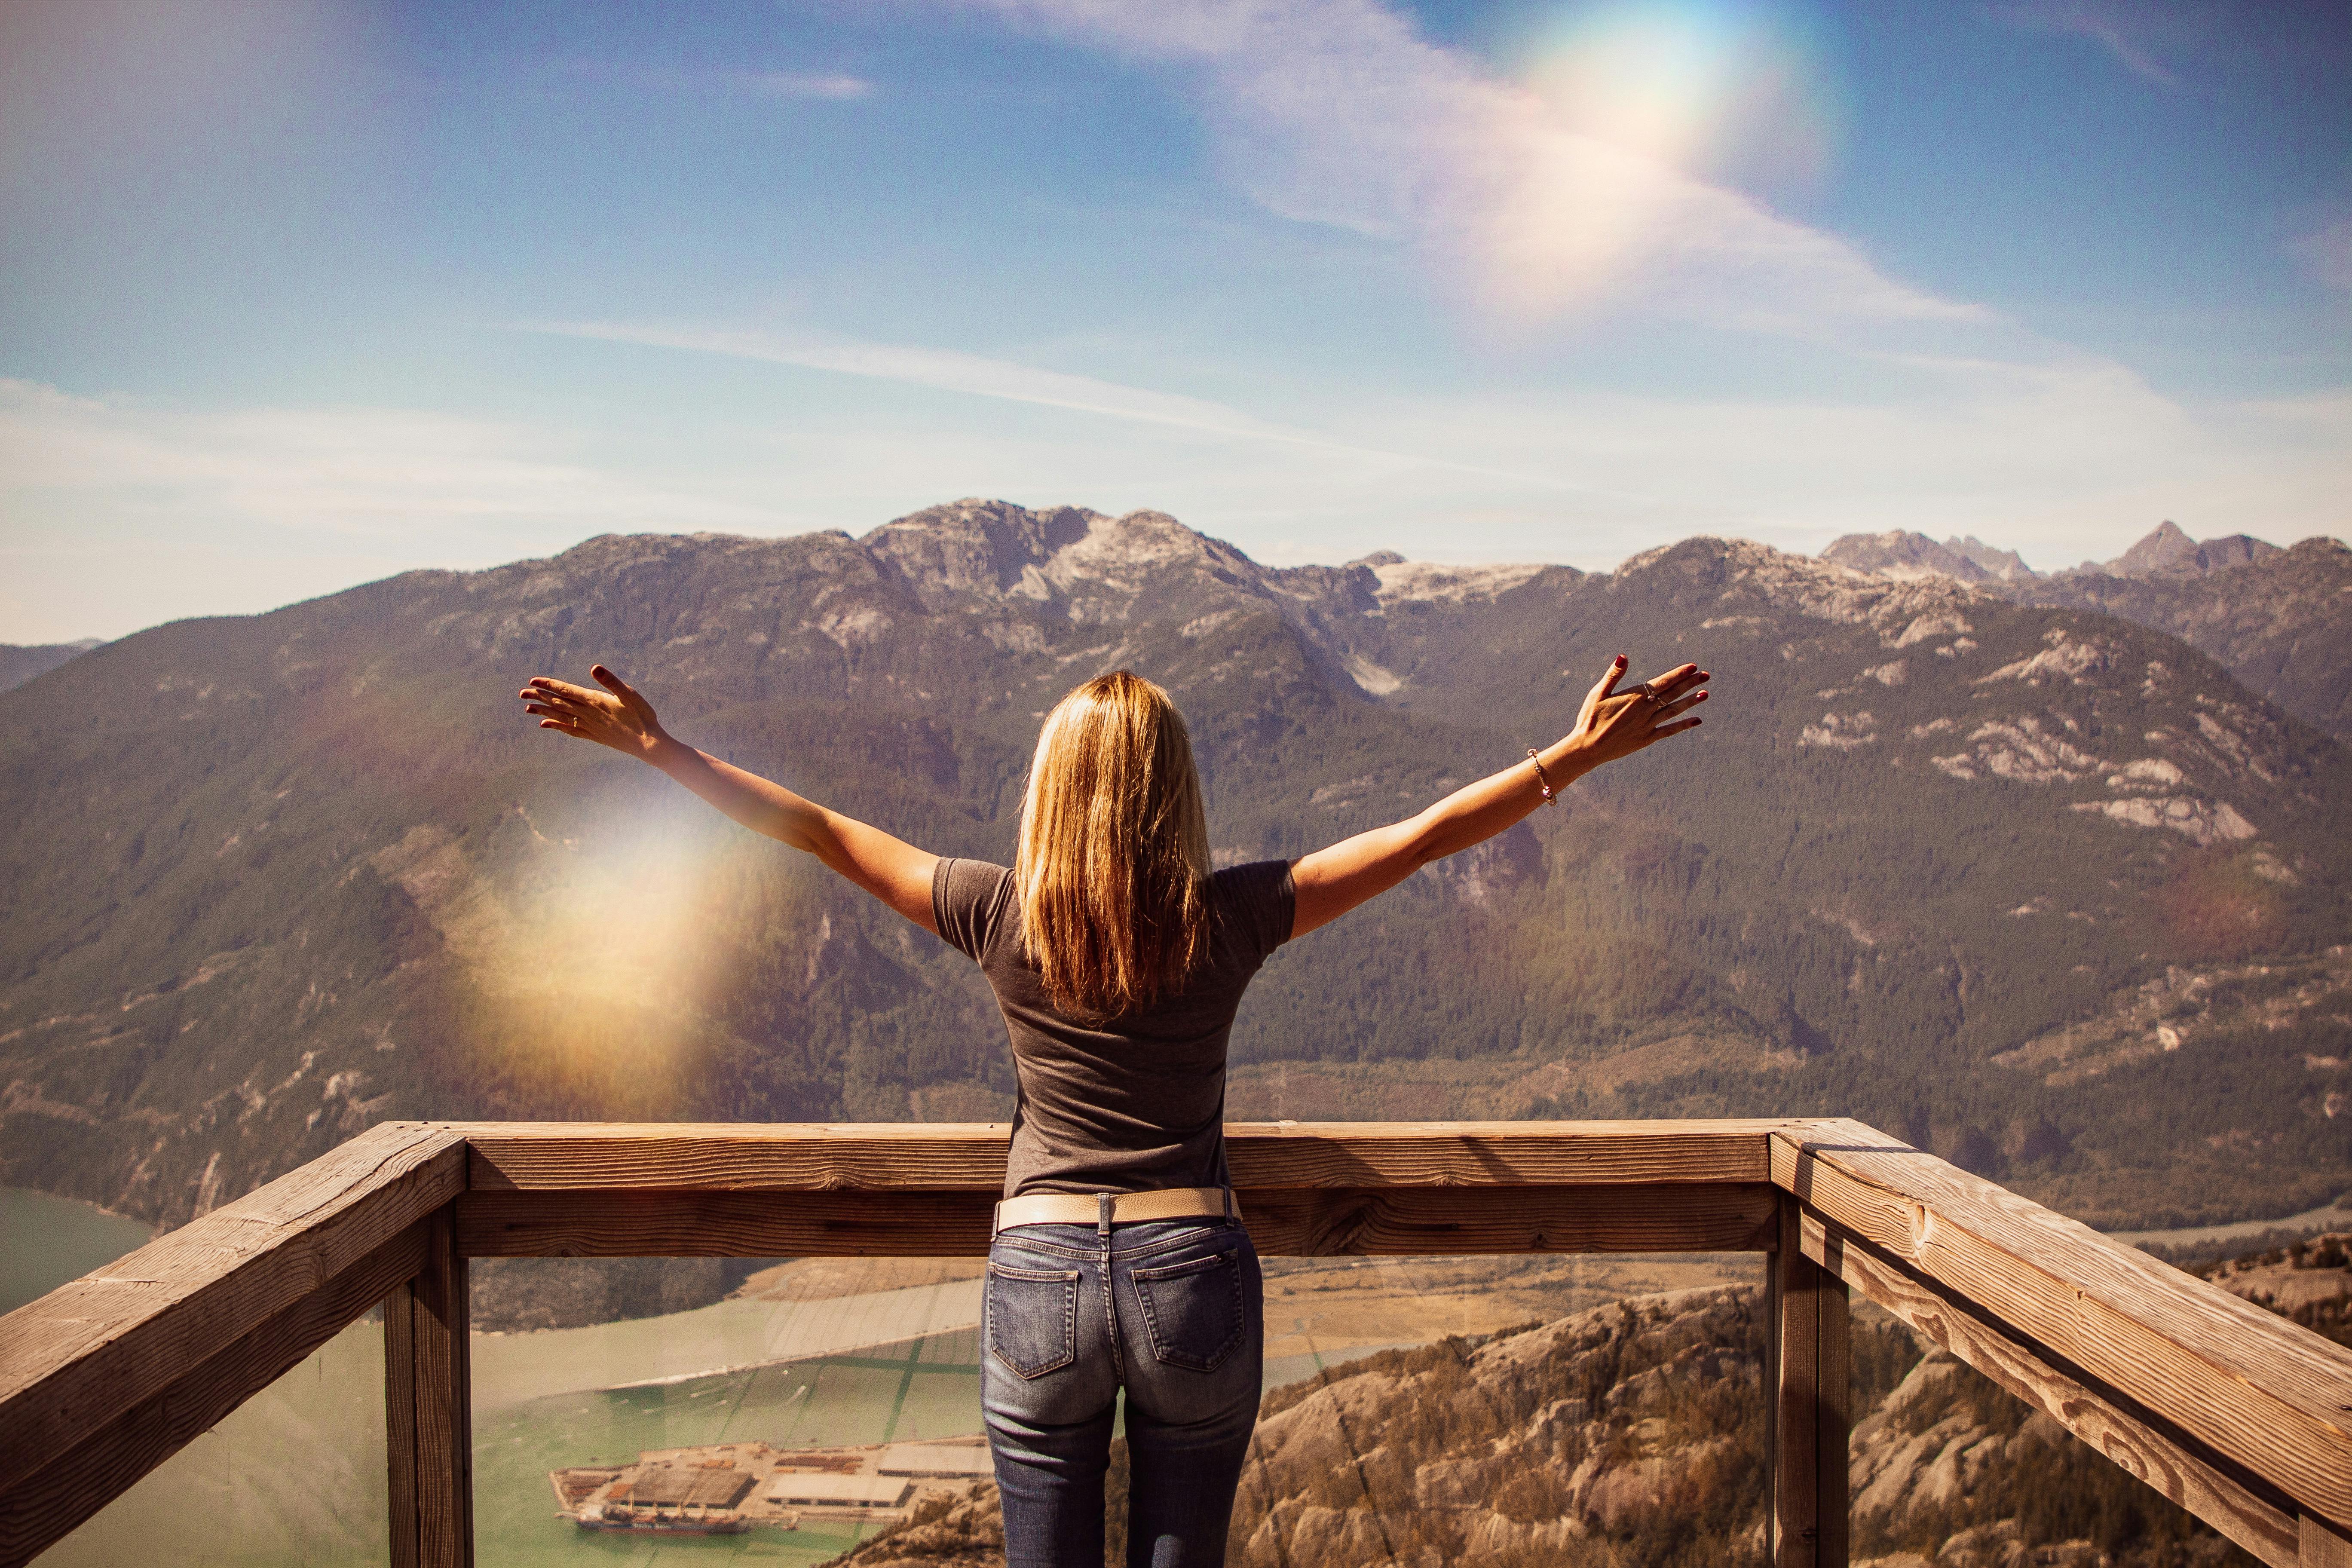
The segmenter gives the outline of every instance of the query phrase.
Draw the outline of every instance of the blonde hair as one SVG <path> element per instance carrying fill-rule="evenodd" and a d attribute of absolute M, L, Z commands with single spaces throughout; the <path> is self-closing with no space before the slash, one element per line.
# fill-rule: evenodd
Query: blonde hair
<path fill-rule="evenodd" d="M 1066 1013 L 1100 1017 L 1129 1013 L 1181 988 L 1207 953 L 1210 859 L 1202 791 L 1185 722 L 1164 689 L 1124 668 L 1097 677 L 1065 696 L 1045 721 L 1025 789 L 1015 875 L 1022 903 L 1022 936 L 1051 1003 Z"/>

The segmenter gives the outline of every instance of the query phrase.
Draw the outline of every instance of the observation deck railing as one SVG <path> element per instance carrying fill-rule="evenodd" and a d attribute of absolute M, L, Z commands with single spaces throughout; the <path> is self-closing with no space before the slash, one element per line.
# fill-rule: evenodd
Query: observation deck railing
<path fill-rule="evenodd" d="M 2352 1352 L 1862 1123 L 1837 1119 L 1625 1122 L 1235 1124 L 1228 1129 L 1232 1168 L 1258 1249 L 1269 1256 L 1756 1251 L 1770 1256 L 1771 1557 L 1776 1568 L 1842 1568 L 1847 1560 L 1848 1304 L 1856 1289 L 2271 1565 L 2352 1568 Z M 385 1125 L 0 1320 L 0 1566 L 25 1563 L 379 1302 L 384 1305 L 391 1560 L 398 1568 L 449 1568 L 473 1563 L 467 1259 L 478 1257 L 980 1255 L 1007 1157 L 1002 1125 L 741 1125 L 408 1122 Z"/>

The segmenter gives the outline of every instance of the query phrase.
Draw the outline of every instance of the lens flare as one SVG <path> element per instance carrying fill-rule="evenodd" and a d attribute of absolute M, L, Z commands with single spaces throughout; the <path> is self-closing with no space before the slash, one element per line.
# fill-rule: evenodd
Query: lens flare
<path fill-rule="evenodd" d="M 1565 129 L 1688 174 L 1771 194 L 1814 185 L 1829 172 L 1839 115 L 1823 53 L 1789 15 L 1758 6 L 1642 0 L 1638 3 L 1576 8 L 1560 16 L 1529 48 L 1520 78 L 1542 97 Z"/>
<path fill-rule="evenodd" d="M 1832 240 L 1771 216 L 1763 201 L 1818 183 L 1831 164 L 1836 120 L 1826 66 L 1798 26 L 1776 11 L 1687 0 L 1643 0 L 1563 11 L 1521 51 L 1511 89 L 1493 95 L 1480 135 L 1452 237 L 1490 306 L 1507 318 L 1543 320 L 1641 289 L 1688 300 L 1762 300 L 1741 309 L 1760 321 L 1772 316 L 1774 283 L 1854 274 L 1864 290 L 1888 289 Z"/>
<path fill-rule="evenodd" d="M 455 962 L 462 1000 L 448 1045 L 468 1082 L 493 1106 L 510 1100 L 531 1114 L 663 1119 L 709 1112 L 725 1100 L 725 1082 L 755 1051 L 738 1033 L 747 987 L 787 1011 L 828 931 L 824 915 L 778 852 L 722 823 L 703 823 L 684 811 L 611 800 L 515 807 L 470 851 L 446 829 L 417 827 L 374 865 L 412 897 Z"/>

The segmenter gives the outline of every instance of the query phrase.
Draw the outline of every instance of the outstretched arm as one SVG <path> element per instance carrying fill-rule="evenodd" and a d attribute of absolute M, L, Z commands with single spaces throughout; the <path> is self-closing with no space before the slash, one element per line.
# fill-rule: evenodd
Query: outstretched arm
<path fill-rule="evenodd" d="M 807 853 L 927 931 L 936 931 L 930 886 L 938 858 L 873 826 L 819 805 L 774 783 L 677 742 L 662 728 L 650 703 L 600 663 L 590 673 L 606 689 L 601 692 L 545 677 L 535 678 L 518 694 L 544 729 L 596 742 L 650 763 L 741 825 Z"/>
<path fill-rule="evenodd" d="M 1537 767 L 1523 761 L 1457 791 L 1406 821 L 1362 833 L 1299 859 L 1291 868 L 1297 897 L 1292 937 L 1303 935 L 1396 885 L 1421 867 L 1483 842 L 1520 821 L 1544 802 Z M 1588 695 L 1572 732 L 1539 752 L 1541 769 L 1556 794 L 1593 768 L 1631 754 L 1667 736 L 1698 726 L 1699 718 L 1679 716 L 1706 698 L 1707 673 L 1687 663 L 1623 694 L 1615 690 L 1627 665 L 1622 655 Z"/>

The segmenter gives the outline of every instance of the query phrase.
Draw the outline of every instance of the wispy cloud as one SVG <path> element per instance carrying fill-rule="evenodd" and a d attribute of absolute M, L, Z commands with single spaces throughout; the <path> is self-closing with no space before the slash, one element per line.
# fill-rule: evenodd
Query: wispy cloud
<path fill-rule="evenodd" d="M 188 615 L 255 613 L 415 567 L 475 568 L 562 549 L 598 531 L 715 530 L 772 533 L 789 522 L 751 485 L 729 493 L 702 479 L 677 486 L 636 470 L 578 433 L 415 409 L 350 407 L 191 408 L 73 395 L 48 384 L 0 378 L 0 640 L 42 642 L 120 634 Z"/>
<path fill-rule="evenodd" d="M 803 367 L 1244 441 L 1316 448 L 1394 465 L 1430 467 L 1476 473 L 1548 488 L 1580 489 L 1590 488 L 1528 472 L 1507 472 L 1398 447 L 1372 447 L 1308 429 L 1265 421 L 1227 405 L 953 351 L 827 337 L 608 322 L 524 323 L 524 331 L 677 350 Z"/>
<path fill-rule="evenodd" d="M 1264 206 L 1284 216 L 1397 239 L 1428 256 L 1486 308 L 1510 319 L 1541 319 L 1612 301 L 1636 300 L 1666 312 L 1750 330 L 1805 333 L 1858 322 L 1977 321 L 1986 312 L 1889 278 L 1849 241 L 1780 216 L 1744 195 L 1701 179 L 1658 157 L 1581 130 L 1544 97 L 1419 37 L 1405 16 L 1371 0 L 1207 0 L 1142 6 L 1114 0 L 977 0 L 1003 16 L 1061 38 L 1186 70 L 1233 176 Z"/>
<path fill-rule="evenodd" d="M 845 100 L 866 98 L 875 90 L 872 82 L 856 76 L 836 73 L 825 74 L 766 71 L 732 73 L 730 79 L 747 90 L 770 96 L 832 100 Z"/>
<path fill-rule="evenodd" d="M 2168 88 L 2178 86 L 2179 79 L 2158 56 L 2158 35 L 2167 30 L 2158 14 L 2147 5 L 2116 4 L 2108 0 L 2029 0 L 1990 6 L 1988 13 L 2001 23 L 2024 30 L 2083 38 L 2100 46 L 2130 72 L 2154 84 Z"/>
<path fill-rule="evenodd" d="M 1320 437 L 1259 420 L 1222 404 L 942 349 L 869 342 L 837 337 L 614 322 L 524 322 L 525 330 L 557 335 L 694 352 L 821 370 L 1212 434 L 1281 442 L 1324 445 Z"/>
<path fill-rule="evenodd" d="M 872 80 L 846 72 L 782 70 L 725 67 L 667 66 L 625 62 L 573 59 L 557 68 L 563 76 L 588 80 L 624 84 L 649 91 L 734 93 L 753 97 L 847 102 L 866 98 L 877 90 Z"/>
<path fill-rule="evenodd" d="M 520 426 L 426 411 L 371 408 L 254 408 L 196 412 L 73 395 L 37 382 L 0 379 L 0 492 L 14 511 L 59 500 L 116 513 L 259 524 L 311 533 L 406 535 L 424 530 L 562 520 L 564 526 L 742 526 L 765 518 L 748 509 L 632 483 L 583 463 L 562 437 Z"/>

